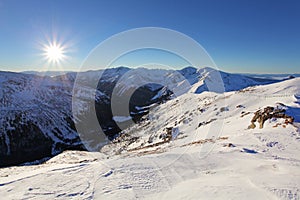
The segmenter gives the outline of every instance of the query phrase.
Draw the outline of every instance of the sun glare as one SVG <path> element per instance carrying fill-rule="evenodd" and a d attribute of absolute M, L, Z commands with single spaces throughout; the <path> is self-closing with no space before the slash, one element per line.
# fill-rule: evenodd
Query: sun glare
<path fill-rule="evenodd" d="M 43 48 L 44 53 L 43 54 L 48 61 L 48 62 L 53 63 L 58 63 L 64 60 L 66 56 L 65 55 L 64 47 L 61 45 L 54 42 L 55 43 L 51 43 L 48 45 L 44 45 L 44 50 Z"/>

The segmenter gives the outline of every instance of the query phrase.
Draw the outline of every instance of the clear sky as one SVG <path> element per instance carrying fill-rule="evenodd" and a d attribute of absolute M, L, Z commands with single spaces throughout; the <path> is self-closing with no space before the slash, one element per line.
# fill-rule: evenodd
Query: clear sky
<path fill-rule="evenodd" d="M 141 27 L 163 27 L 179 31 L 193 38 L 205 48 L 220 69 L 231 72 L 282 73 L 300 73 L 300 0 L 193 0 L 112 0 L 15 0 L 0 0 L 0 70 L 20 71 L 29 70 L 77 70 L 84 59 L 95 46 L 112 35 L 129 29 Z M 54 37 L 60 44 L 69 47 L 64 51 L 68 59 L 59 66 L 47 63 L 43 55 L 47 40 L 51 41 Z"/>

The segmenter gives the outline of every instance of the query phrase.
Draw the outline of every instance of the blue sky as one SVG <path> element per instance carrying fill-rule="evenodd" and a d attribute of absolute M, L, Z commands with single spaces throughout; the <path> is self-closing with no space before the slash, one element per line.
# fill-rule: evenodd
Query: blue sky
<path fill-rule="evenodd" d="M 82 62 L 93 48 L 101 42 L 111 36 L 125 30 L 141 27 L 162 27 L 172 29 L 184 33 L 199 42 L 207 51 L 221 70 L 232 72 L 281 73 L 300 73 L 300 0 L 205 0 L 183 1 L 169 0 L 122 0 L 118 1 L 110 0 L 103 1 L 99 0 L 54 0 L 36 1 L 28 0 L 24 1 L 18 0 L 0 0 L 0 70 L 20 71 L 29 70 L 78 70 Z M 47 39 L 51 41 L 54 37 L 61 43 L 68 46 L 65 53 L 69 59 L 59 65 L 48 64 L 42 55 L 41 45 L 46 43 Z"/>

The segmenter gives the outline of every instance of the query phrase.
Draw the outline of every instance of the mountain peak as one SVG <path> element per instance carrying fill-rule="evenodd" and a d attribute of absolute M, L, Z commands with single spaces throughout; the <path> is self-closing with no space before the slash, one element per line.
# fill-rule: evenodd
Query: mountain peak
<path fill-rule="evenodd" d="M 192 66 L 188 66 L 184 68 L 179 71 L 183 74 L 193 74 L 197 72 L 197 68 L 196 68 Z"/>

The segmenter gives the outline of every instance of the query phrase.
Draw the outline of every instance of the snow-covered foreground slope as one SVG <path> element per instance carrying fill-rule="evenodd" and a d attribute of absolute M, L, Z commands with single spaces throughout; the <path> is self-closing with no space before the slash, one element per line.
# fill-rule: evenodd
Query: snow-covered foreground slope
<path fill-rule="evenodd" d="M 0 196 L 4 199 L 172 199 L 300 199 L 300 135 L 299 131 L 300 115 L 300 78 L 264 86 L 251 87 L 240 91 L 221 94 L 206 92 L 200 94 L 188 93 L 155 108 L 144 121 L 124 131 L 123 136 L 103 148 L 101 152 L 85 152 L 67 151 L 55 157 L 41 165 L 23 166 L 0 169 Z M 271 119 L 266 121 L 263 128 L 248 129 L 255 111 L 270 106 L 285 109 L 287 115 L 294 117 L 294 123 L 285 123 L 284 119 Z"/>

